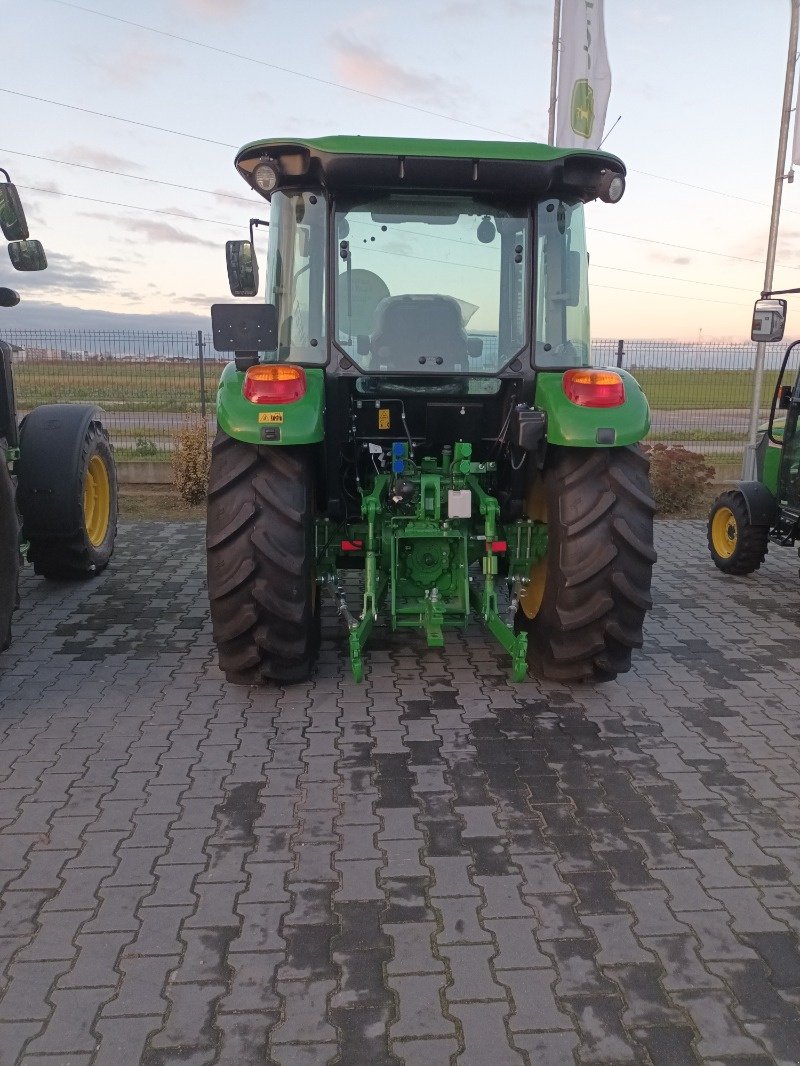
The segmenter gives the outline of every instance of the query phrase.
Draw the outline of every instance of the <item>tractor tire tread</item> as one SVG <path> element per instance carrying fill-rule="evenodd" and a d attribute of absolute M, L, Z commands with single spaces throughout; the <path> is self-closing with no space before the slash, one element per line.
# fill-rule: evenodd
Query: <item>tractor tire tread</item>
<path fill-rule="evenodd" d="M 650 592 L 652 567 L 657 557 L 653 547 L 653 518 L 655 507 L 648 481 L 648 459 L 637 446 L 592 450 L 554 448 L 544 474 L 549 516 L 550 559 L 542 603 L 534 619 L 518 613 L 517 626 L 529 632 L 529 663 L 534 673 L 547 679 L 570 682 L 605 682 L 630 669 L 632 649 L 641 647 L 644 617 L 652 602 Z"/>
<path fill-rule="evenodd" d="M 313 584 L 313 496 L 314 474 L 310 450 L 302 447 L 266 447 L 239 442 L 218 431 L 212 450 L 206 545 L 208 585 L 213 633 L 221 669 L 230 682 L 238 684 L 292 683 L 307 680 L 313 671 L 319 644 L 319 607 Z"/>

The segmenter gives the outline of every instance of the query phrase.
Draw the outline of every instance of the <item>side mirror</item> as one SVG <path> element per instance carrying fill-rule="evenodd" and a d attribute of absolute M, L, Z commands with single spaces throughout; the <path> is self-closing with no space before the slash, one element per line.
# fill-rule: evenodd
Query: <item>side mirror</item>
<path fill-rule="evenodd" d="M 784 334 L 786 318 L 787 303 L 785 299 L 772 299 L 760 299 L 755 302 L 751 332 L 751 340 L 758 342 L 773 342 L 780 341 Z"/>
<path fill-rule="evenodd" d="M 29 233 L 24 211 L 16 187 L 9 182 L 0 183 L 0 227 L 7 241 L 24 241 L 28 239 Z"/>
<path fill-rule="evenodd" d="M 778 408 L 781 410 L 788 410 L 791 405 L 792 394 L 793 390 L 791 385 L 782 385 L 780 391 L 778 401 Z"/>
<path fill-rule="evenodd" d="M 47 259 L 41 242 L 37 240 L 20 240 L 8 244 L 8 251 L 13 268 L 20 271 L 39 271 L 47 268 Z"/>
<path fill-rule="evenodd" d="M 17 305 L 20 301 L 19 293 L 9 288 L 3 287 L 0 290 L 0 307 L 12 307 Z"/>
<path fill-rule="evenodd" d="M 250 297 L 257 296 L 259 287 L 258 266 L 252 241 L 228 241 L 226 245 L 226 262 L 230 291 L 233 296 Z"/>

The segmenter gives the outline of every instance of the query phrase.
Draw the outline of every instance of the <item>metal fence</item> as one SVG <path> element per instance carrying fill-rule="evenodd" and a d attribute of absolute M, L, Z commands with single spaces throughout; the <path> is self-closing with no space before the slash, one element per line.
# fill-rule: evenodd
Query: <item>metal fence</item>
<path fill-rule="evenodd" d="M 167 459 L 177 430 L 188 420 L 204 419 L 213 433 L 215 417 L 214 404 L 218 379 L 227 359 L 214 352 L 208 335 L 201 333 L 87 332 L 71 331 L 5 331 L 0 336 L 12 345 L 17 405 L 23 413 L 39 403 L 94 400 L 104 408 L 115 445 L 121 458 Z M 600 340 L 593 344 L 592 360 L 595 365 L 619 365 L 630 371 L 640 382 L 651 403 L 654 418 L 650 439 L 676 443 L 705 454 L 724 476 L 731 476 L 740 465 L 747 434 L 756 345 Z M 761 412 L 766 418 L 783 349 L 782 345 L 768 348 Z"/>

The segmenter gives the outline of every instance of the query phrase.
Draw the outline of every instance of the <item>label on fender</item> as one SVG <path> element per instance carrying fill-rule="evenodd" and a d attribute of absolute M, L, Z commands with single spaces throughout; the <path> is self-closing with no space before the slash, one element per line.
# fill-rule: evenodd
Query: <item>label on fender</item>
<path fill-rule="evenodd" d="M 258 412 L 258 424 L 282 424 L 284 420 L 284 416 L 283 412 Z"/>

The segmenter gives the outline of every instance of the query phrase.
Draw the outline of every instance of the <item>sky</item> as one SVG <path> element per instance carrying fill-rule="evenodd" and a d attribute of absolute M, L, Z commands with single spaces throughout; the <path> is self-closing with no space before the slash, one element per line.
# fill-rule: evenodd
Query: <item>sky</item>
<path fill-rule="evenodd" d="M 2 311 L 2 328 L 204 328 L 212 302 L 229 300 L 224 259 L 224 241 L 246 237 L 248 219 L 269 210 L 233 170 L 235 150 L 249 141 L 270 137 L 305 138 L 336 133 L 546 141 L 553 12 L 551 0 L 407 0 L 381 3 L 348 0 L 140 0 L 135 5 L 112 0 L 0 0 L 6 45 L 0 77 L 0 165 L 9 171 L 23 199 L 32 236 L 43 241 L 50 264 L 45 273 L 17 274 L 7 262 L 0 279 L 24 296 L 19 307 Z M 594 338 L 659 338 L 724 343 L 748 340 L 753 302 L 762 288 L 788 43 L 790 0 L 606 0 L 605 28 L 613 83 L 605 131 L 621 116 L 604 145 L 628 166 L 627 191 L 619 205 L 591 204 L 587 209 Z M 800 286 L 800 176 L 785 185 L 774 287 Z"/>

